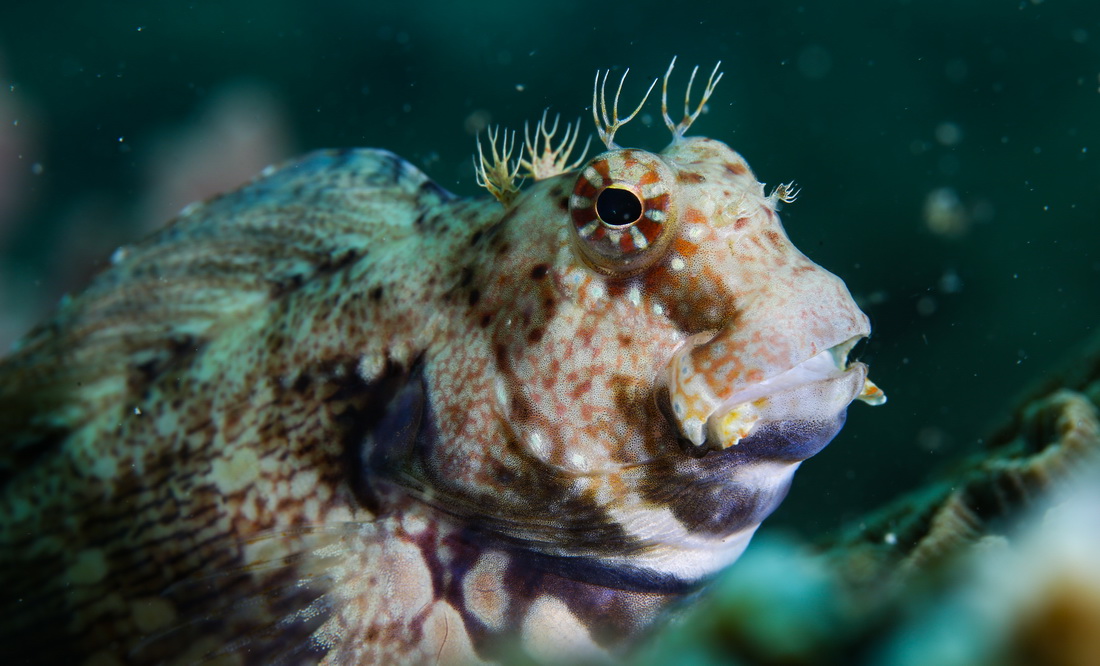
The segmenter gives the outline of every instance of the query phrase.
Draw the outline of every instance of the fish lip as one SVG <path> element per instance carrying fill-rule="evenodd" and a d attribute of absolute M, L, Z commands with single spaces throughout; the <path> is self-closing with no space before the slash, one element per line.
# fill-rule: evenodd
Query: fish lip
<path fill-rule="evenodd" d="M 719 405 L 718 410 L 724 410 L 776 393 L 785 389 L 812 382 L 836 378 L 845 374 L 851 370 L 847 357 L 852 348 L 865 336 L 853 337 L 841 343 L 828 348 L 784 371 L 748 386 L 728 398 Z"/>
<path fill-rule="evenodd" d="M 835 344 L 791 367 L 768 378 L 746 386 L 722 401 L 717 401 L 696 430 L 683 432 L 688 445 L 704 451 L 728 449 L 751 435 L 763 424 L 785 421 L 820 421 L 834 418 L 871 387 L 876 388 L 866 379 L 867 367 L 862 363 L 848 361 L 852 348 L 867 335 L 860 332 L 839 343 Z"/>

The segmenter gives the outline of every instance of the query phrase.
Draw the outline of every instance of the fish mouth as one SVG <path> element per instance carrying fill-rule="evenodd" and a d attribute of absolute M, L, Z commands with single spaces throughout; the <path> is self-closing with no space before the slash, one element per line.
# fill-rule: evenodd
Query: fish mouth
<path fill-rule="evenodd" d="M 726 450 L 768 425 L 786 422 L 820 423 L 833 420 L 855 399 L 874 405 L 885 403 L 885 395 L 867 376 L 868 370 L 865 364 L 847 360 L 852 348 L 866 336 L 858 335 L 828 348 L 786 370 L 760 381 L 750 384 L 719 400 L 710 395 L 690 395 L 688 391 L 697 391 L 703 386 L 672 383 L 674 412 L 683 436 L 698 449 Z M 680 405 L 691 404 L 694 410 L 676 409 L 676 391 L 681 391 Z"/>

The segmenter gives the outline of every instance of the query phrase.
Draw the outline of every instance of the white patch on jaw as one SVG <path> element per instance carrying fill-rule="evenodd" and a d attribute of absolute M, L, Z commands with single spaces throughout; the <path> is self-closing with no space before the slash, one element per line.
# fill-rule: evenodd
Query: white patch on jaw
<path fill-rule="evenodd" d="M 641 292 L 638 286 L 631 286 L 628 292 L 628 299 L 630 303 L 636 307 L 639 307 L 641 304 Z"/>
<path fill-rule="evenodd" d="M 698 581 L 717 572 L 733 563 L 744 551 L 760 523 L 753 524 L 738 532 L 719 537 L 690 532 L 675 516 L 669 507 L 639 506 L 610 509 L 609 514 L 625 531 L 649 546 L 627 557 L 606 558 L 609 564 L 627 566 L 673 576 L 684 581 Z M 788 466 L 792 475 L 797 464 Z"/>
<path fill-rule="evenodd" d="M 432 663 L 447 664 L 470 664 L 479 662 L 468 632 L 465 628 L 462 615 L 449 604 L 441 601 L 433 604 L 423 622 L 422 645 L 427 646 L 426 652 L 432 655 Z"/>
<path fill-rule="evenodd" d="M 392 599 L 399 599 L 400 608 L 418 609 L 425 607 L 433 601 L 432 582 L 431 572 L 419 548 L 412 544 L 398 539 L 391 539 L 386 546 L 384 554 L 377 562 L 380 573 L 380 591 L 386 596 Z"/>
<path fill-rule="evenodd" d="M 537 661 L 549 663 L 560 663 L 574 659 L 584 662 L 594 661 L 605 662 L 611 657 L 594 642 L 585 624 L 572 613 L 564 602 L 556 597 L 544 594 L 534 601 L 523 621 L 521 631 L 524 647 Z"/>
<path fill-rule="evenodd" d="M 505 614 L 508 604 L 508 593 L 504 586 L 503 574 L 508 562 L 508 557 L 499 551 L 488 551 L 482 555 L 462 579 L 463 602 L 466 608 L 481 622 L 492 631 L 501 631 L 505 625 Z"/>

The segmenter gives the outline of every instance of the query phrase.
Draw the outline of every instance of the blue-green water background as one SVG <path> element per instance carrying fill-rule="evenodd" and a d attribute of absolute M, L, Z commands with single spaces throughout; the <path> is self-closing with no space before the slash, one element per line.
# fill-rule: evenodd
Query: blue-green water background
<path fill-rule="evenodd" d="M 841 437 L 801 470 L 790 497 L 770 523 L 808 534 L 833 530 L 976 446 L 1018 393 L 1094 329 L 1100 309 L 1100 6 L 1093 0 L 1029 2 L 877 2 L 661 3 L 319 2 L 4 2 L 0 17 L 0 124 L 14 143 L 0 144 L 21 201 L 0 217 L 0 283 L 8 295 L 0 312 L 10 336 L 40 317 L 121 244 L 142 233 L 130 207 L 148 190 L 153 151 L 168 127 L 201 124 L 213 98 L 237 87 L 262 90 L 284 116 L 290 138 L 276 149 L 289 155 L 322 146 L 377 146 L 398 152 L 452 191 L 474 195 L 471 130 L 487 119 L 517 128 L 549 107 L 592 128 L 587 111 L 595 69 L 632 67 L 626 93 L 631 100 L 678 55 L 681 68 L 722 60 L 726 78 L 693 132 L 723 140 L 742 153 L 765 183 L 798 180 L 804 194 L 782 214 L 790 236 L 808 256 L 843 277 L 872 319 L 876 333 L 863 354 L 891 401 L 883 408 L 853 407 Z M 635 122 L 620 134 L 618 142 L 659 150 L 669 139 L 663 126 Z M 954 206 L 958 234 L 930 229 L 925 205 L 934 191 Z"/>

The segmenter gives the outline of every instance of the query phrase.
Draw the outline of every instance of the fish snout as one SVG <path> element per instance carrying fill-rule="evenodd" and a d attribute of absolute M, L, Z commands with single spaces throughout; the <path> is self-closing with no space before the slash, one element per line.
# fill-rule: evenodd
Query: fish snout
<path fill-rule="evenodd" d="M 820 268 L 819 279 L 794 293 L 766 293 L 721 330 L 690 336 L 674 355 L 667 369 L 671 411 L 682 436 L 697 448 L 725 450 L 765 428 L 794 423 L 805 425 L 835 423 L 854 399 L 876 404 L 886 401 L 884 395 L 867 377 L 867 365 L 847 360 L 852 348 L 870 333 L 869 320 L 856 305 L 841 280 Z M 828 442 L 828 438 L 805 456 L 813 455 Z"/>

